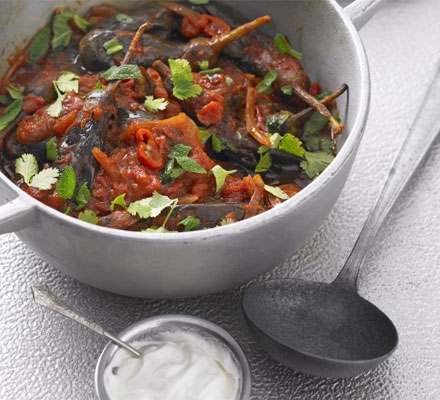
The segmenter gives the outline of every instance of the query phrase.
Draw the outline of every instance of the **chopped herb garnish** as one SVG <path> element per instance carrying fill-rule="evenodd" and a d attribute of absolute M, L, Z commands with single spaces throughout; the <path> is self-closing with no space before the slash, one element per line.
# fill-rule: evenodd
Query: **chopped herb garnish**
<path fill-rule="evenodd" d="M 301 141 L 290 133 L 287 133 L 280 141 L 278 148 L 280 150 L 285 152 L 299 157 L 303 157 L 304 155 L 305 150 L 303 146 Z"/>
<path fill-rule="evenodd" d="M 203 145 L 206 143 L 209 138 L 213 135 L 213 131 L 211 129 L 203 127 L 199 127 L 198 129 L 200 134 L 201 141 Z"/>
<path fill-rule="evenodd" d="M 160 227 L 155 227 L 153 226 L 144 230 L 141 230 L 142 233 L 169 233 L 178 232 L 176 231 L 171 231 L 162 226 Z"/>
<path fill-rule="evenodd" d="M 53 185 L 57 182 L 59 175 L 59 170 L 56 168 L 47 168 L 42 170 L 38 174 L 34 175 L 30 182 L 29 186 L 42 190 L 47 190 L 51 189 Z"/>
<path fill-rule="evenodd" d="M 305 160 L 301 162 L 300 166 L 309 177 L 312 178 L 321 173 L 334 159 L 334 155 L 330 153 L 323 151 L 319 151 L 313 152 L 305 151 L 304 156 Z"/>
<path fill-rule="evenodd" d="M 288 95 L 292 95 L 293 93 L 293 89 L 291 85 L 285 85 L 281 87 L 281 90 L 283 94 Z"/>
<path fill-rule="evenodd" d="M 218 67 L 216 68 L 202 70 L 198 73 L 201 75 L 216 74 L 222 73 L 223 71 L 223 69 Z"/>
<path fill-rule="evenodd" d="M 116 15 L 116 20 L 120 22 L 129 24 L 134 22 L 134 19 L 126 14 L 120 13 Z"/>
<path fill-rule="evenodd" d="M 52 45 L 53 50 L 56 51 L 68 46 L 70 42 L 73 33 L 72 30 L 68 24 L 68 21 L 73 17 L 73 13 L 67 11 L 56 15 L 53 20 L 52 29 L 53 32 Z"/>
<path fill-rule="evenodd" d="M 103 85 L 102 85 L 101 81 L 98 80 L 93 89 L 94 90 L 99 90 L 103 88 Z"/>
<path fill-rule="evenodd" d="M 117 39 L 113 39 L 104 43 L 103 46 L 106 51 L 106 54 L 109 55 L 113 55 L 124 49 L 124 47 L 119 43 Z"/>
<path fill-rule="evenodd" d="M 257 84 L 256 89 L 259 93 L 269 94 L 273 92 L 272 84 L 274 83 L 278 76 L 278 71 L 276 70 L 271 70 L 266 73 L 266 74 L 262 80 Z"/>
<path fill-rule="evenodd" d="M 72 209 L 69 205 L 64 212 L 64 214 L 69 215 L 70 215 L 71 211 L 72 213 Z"/>
<path fill-rule="evenodd" d="M 8 85 L 7 90 L 10 97 L 15 100 L 20 99 L 24 98 L 23 94 L 24 88 L 23 86 L 13 85 Z"/>
<path fill-rule="evenodd" d="M 57 94 L 57 99 L 47 110 L 48 114 L 53 117 L 57 117 L 61 114 L 63 102 L 69 92 L 74 91 L 72 92 L 78 93 L 79 89 L 79 76 L 74 73 L 67 71 L 62 71 L 57 81 L 53 81 L 54 86 Z"/>
<path fill-rule="evenodd" d="M 126 193 L 121 193 L 123 194 L 118 195 L 112 202 L 110 206 L 110 211 L 114 211 L 116 204 L 125 210 L 127 209 L 127 205 L 125 199 Z"/>
<path fill-rule="evenodd" d="M 212 145 L 212 148 L 214 152 L 219 153 L 224 150 L 230 150 L 234 152 L 236 151 L 236 149 L 232 142 L 231 142 L 227 139 L 221 136 L 214 134 L 212 137 L 211 141 Z"/>
<path fill-rule="evenodd" d="M 153 218 L 159 215 L 164 209 L 173 205 L 177 204 L 178 199 L 171 199 L 168 197 L 162 195 L 155 191 L 152 197 L 132 202 L 129 206 L 127 210 L 130 214 L 134 216 L 138 215 L 141 219 Z"/>
<path fill-rule="evenodd" d="M 4 109 L 3 114 L 0 118 L 0 131 L 4 130 L 11 122 L 13 122 L 22 109 L 23 101 L 22 99 L 16 99 Z"/>
<path fill-rule="evenodd" d="M 126 64 L 127 65 L 115 66 L 111 67 L 107 70 L 101 73 L 101 76 L 105 79 L 109 81 L 113 80 L 132 79 L 138 79 L 142 77 L 142 75 L 138 65 Z"/>
<path fill-rule="evenodd" d="M 75 172 L 72 166 L 67 166 L 62 173 L 57 185 L 56 190 L 59 197 L 64 200 L 72 199 L 74 195 L 76 187 L 76 179 Z"/>
<path fill-rule="evenodd" d="M 170 66 L 173 84 L 173 95 L 180 100 L 184 100 L 189 98 L 196 97 L 202 93 L 202 87 L 197 84 L 193 84 L 193 76 L 191 72 L 191 68 L 189 62 L 185 59 L 169 59 L 169 66 Z"/>
<path fill-rule="evenodd" d="M 49 26 L 47 26 L 40 30 L 37 34 L 32 40 L 29 46 L 29 62 L 33 64 L 34 63 L 42 58 L 46 55 L 49 48 L 50 37 L 51 35 L 51 30 Z"/>
<path fill-rule="evenodd" d="M 268 192 L 282 200 L 287 200 L 289 197 L 281 188 L 268 185 L 264 185 L 264 189 Z"/>
<path fill-rule="evenodd" d="M 318 112 L 314 112 L 304 125 L 304 132 L 306 135 L 319 133 L 321 131 L 327 126 L 328 122 L 327 118 Z"/>
<path fill-rule="evenodd" d="M 209 68 L 209 61 L 207 60 L 202 60 L 204 61 L 199 61 L 197 62 L 201 70 L 205 70 Z"/>
<path fill-rule="evenodd" d="M 208 4 L 210 0 L 189 0 L 190 3 L 197 5 L 204 5 Z"/>
<path fill-rule="evenodd" d="M 226 81 L 227 86 L 231 86 L 234 82 L 232 78 L 230 76 L 226 76 L 225 79 L 225 83 Z"/>
<path fill-rule="evenodd" d="M 178 223 L 178 225 L 180 225 L 184 226 L 184 231 L 186 232 L 196 230 L 200 225 L 200 219 L 196 217 L 192 216 L 189 216 L 187 217 Z"/>
<path fill-rule="evenodd" d="M 189 154 L 191 150 L 191 147 L 181 144 L 176 144 L 172 149 L 170 153 L 169 153 L 167 158 L 174 159 L 181 168 L 186 171 L 194 173 L 205 174 L 207 173 L 205 169 L 195 160 L 189 157 Z"/>
<path fill-rule="evenodd" d="M 15 172 L 23 177 L 24 182 L 29 185 L 32 177 L 37 174 L 39 169 L 37 160 L 35 156 L 31 154 L 26 153 L 16 160 L 15 165 Z"/>
<path fill-rule="evenodd" d="M 10 104 L 11 102 L 10 98 L 8 96 L 1 94 L 0 95 L 0 102 L 1 104 L 6 106 Z"/>
<path fill-rule="evenodd" d="M 53 161 L 58 159 L 57 141 L 56 137 L 51 137 L 46 143 L 46 156 L 47 160 L 49 160 Z"/>
<path fill-rule="evenodd" d="M 265 120 L 268 132 L 272 133 L 279 132 L 282 126 L 287 120 L 289 118 L 290 114 L 289 112 L 282 112 L 284 111 L 268 116 Z"/>
<path fill-rule="evenodd" d="M 231 174 L 233 174 L 237 172 L 236 170 L 232 170 L 228 171 L 224 169 L 219 165 L 215 165 L 210 171 L 214 176 L 215 177 L 216 185 L 216 193 L 217 193 L 221 190 L 224 185 L 226 177 Z"/>
<path fill-rule="evenodd" d="M 80 213 L 79 212 L 78 218 L 79 220 L 93 224 L 97 224 L 99 220 L 99 218 L 94 211 L 90 210 L 86 210 Z"/>
<path fill-rule="evenodd" d="M 223 218 L 220 222 L 220 226 L 224 226 L 226 225 L 233 224 L 235 221 L 231 218 Z"/>
<path fill-rule="evenodd" d="M 256 166 L 255 171 L 255 172 L 259 173 L 260 172 L 264 172 L 268 170 L 272 165 L 272 163 L 271 156 L 269 152 L 267 152 L 262 155 L 260 155 L 260 159 Z"/>
<path fill-rule="evenodd" d="M 94 25 L 94 24 L 89 22 L 80 16 L 75 14 L 74 16 L 73 14 L 73 20 L 77 27 L 83 31 L 86 32 L 91 29 Z"/>
<path fill-rule="evenodd" d="M 277 34 L 274 39 L 274 42 L 278 50 L 283 54 L 288 54 L 293 57 L 299 60 L 301 60 L 303 55 L 299 52 L 294 50 L 290 45 L 287 40 L 285 36 L 280 34 Z"/>
<path fill-rule="evenodd" d="M 162 111 L 165 110 L 169 103 L 166 99 L 162 98 L 156 98 L 155 100 L 153 96 L 146 96 L 144 103 L 144 107 L 150 112 L 155 113 L 160 110 Z"/>
<path fill-rule="evenodd" d="M 84 182 L 80 187 L 75 198 L 75 201 L 77 204 L 76 210 L 80 210 L 85 207 L 88 203 L 90 199 L 91 195 L 86 182 Z"/>

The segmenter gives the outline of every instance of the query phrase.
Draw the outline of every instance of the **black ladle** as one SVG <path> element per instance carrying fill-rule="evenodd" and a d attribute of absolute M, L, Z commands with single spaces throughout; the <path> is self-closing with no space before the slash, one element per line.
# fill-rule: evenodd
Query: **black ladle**
<path fill-rule="evenodd" d="M 380 227 L 396 200 L 421 164 L 440 131 L 440 72 L 438 68 L 436 75 L 415 121 L 392 167 L 385 185 L 374 206 L 342 270 L 335 280 L 331 284 L 293 279 L 281 279 L 262 282 L 255 285 L 246 291 L 243 300 L 243 308 L 249 327 L 262 348 L 276 360 L 298 371 L 322 377 L 346 377 L 353 376 L 373 368 L 390 356 L 398 345 L 398 333 L 391 320 L 379 309 L 357 293 L 357 283 L 359 271 Z"/>

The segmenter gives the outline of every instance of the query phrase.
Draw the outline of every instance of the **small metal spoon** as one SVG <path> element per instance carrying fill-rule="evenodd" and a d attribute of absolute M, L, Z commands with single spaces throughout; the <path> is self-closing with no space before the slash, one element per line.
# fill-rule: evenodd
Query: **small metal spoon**
<path fill-rule="evenodd" d="M 119 339 L 97 324 L 91 321 L 55 296 L 51 290 L 45 285 L 37 285 L 32 287 L 33 296 L 36 303 L 44 307 L 54 311 L 90 329 L 96 333 L 107 338 L 117 345 L 127 350 L 137 357 L 141 357 L 141 354 L 134 348 L 125 342 Z"/>
<path fill-rule="evenodd" d="M 262 347 L 276 360 L 301 372 L 324 377 L 345 377 L 352 376 L 373 368 L 390 356 L 399 344 L 397 331 L 391 320 L 380 310 L 357 293 L 357 283 L 359 271 L 380 227 L 396 200 L 421 164 L 440 131 L 440 119 L 438 115 L 440 108 L 440 70 L 439 68 L 410 131 L 392 167 L 385 185 L 364 225 L 351 253 L 338 277 L 331 284 L 293 279 L 274 280 L 258 283 L 246 291 L 243 301 L 243 308 L 249 327 Z"/>

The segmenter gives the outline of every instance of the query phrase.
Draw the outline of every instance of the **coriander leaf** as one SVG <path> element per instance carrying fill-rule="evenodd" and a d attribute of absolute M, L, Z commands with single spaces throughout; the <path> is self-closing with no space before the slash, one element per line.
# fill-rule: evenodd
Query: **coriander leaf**
<path fill-rule="evenodd" d="M 273 133 L 269 138 L 269 139 L 271 143 L 271 148 L 273 148 L 275 149 L 279 147 L 279 144 L 282 138 L 282 136 L 278 133 Z"/>
<path fill-rule="evenodd" d="M 120 44 L 116 38 L 113 39 L 108 41 L 103 44 L 104 49 L 106 50 L 106 54 L 109 55 L 113 55 L 124 49 L 124 47 Z"/>
<path fill-rule="evenodd" d="M 304 156 L 305 160 L 301 162 L 300 166 L 309 177 L 313 178 L 324 170 L 331 162 L 334 158 L 334 155 L 323 151 L 319 151 L 313 152 L 305 151 Z"/>
<path fill-rule="evenodd" d="M 210 171 L 214 176 L 215 177 L 216 185 L 216 193 L 217 193 L 221 190 L 224 185 L 226 177 L 231 174 L 233 174 L 237 172 L 236 170 L 232 170 L 228 171 L 224 169 L 219 165 L 215 165 Z"/>
<path fill-rule="evenodd" d="M 186 171 L 194 173 L 207 174 L 206 170 L 195 160 L 189 157 L 188 155 L 191 150 L 191 147 L 182 144 L 178 144 L 173 147 L 171 151 L 168 155 L 168 158 L 174 159 L 181 168 Z"/>
<path fill-rule="evenodd" d="M 190 3 L 197 5 L 204 5 L 208 4 L 210 0 L 189 0 Z"/>
<path fill-rule="evenodd" d="M 75 192 L 76 186 L 76 179 L 75 172 L 72 166 L 67 166 L 64 170 L 58 182 L 56 189 L 58 195 L 62 200 L 72 199 Z"/>
<path fill-rule="evenodd" d="M 52 25 L 53 36 L 52 41 L 52 47 L 54 51 L 59 50 L 69 45 L 73 32 L 67 22 L 74 16 L 71 12 L 64 12 L 59 14 L 55 15 Z"/>
<path fill-rule="evenodd" d="M 10 97 L 15 100 L 20 99 L 24 98 L 23 94 L 24 88 L 23 86 L 13 85 L 8 85 L 7 90 L 9 94 Z"/>
<path fill-rule="evenodd" d="M 93 89 L 94 90 L 99 90 L 103 88 L 101 81 L 98 80 Z"/>
<path fill-rule="evenodd" d="M 69 205 L 64 212 L 64 214 L 69 215 L 70 215 L 71 211 L 72 213 L 72 209 Z"/>
<path fill-rule="evenodd" d="M 289 197 L 281 188 L 268 185 L 264 185 L 264 189 L 268 192 L 281 199 L 282 200 L 287 200 Z"/>
<path fill-rule="evenodd" d="M 23 101 L 22 99 L 16 99 L 4 109 L 3 114 L 0 118 L 0 132 L 6 128 L 11 122 L 13 122 L 22 109 Z"/>
<path fill-rule="evenodd" d="M 186 232 L 196 230 L 200 225 L 200 219 L 196 217 L 192 216 L 189 216 L 187 217 L 178 223 L 178 225 L 180 225 L 184 226 L 184 231 Z"/>
<path fill-rule="evenodd" d="M 58 159 L 57 141 L 56 137 L 53 137 L 47 141 L 46 144 L 46 156 L 47 160 L 51 160 L 53 161 Z"/>
<path fill-rule="evenodd" d="M 328 123 L 328 119 L 318 112 L 314 112 L 304 125 L 304 132 L 306 135 L 315 134 L 321 131 L 325 128 Z"/>
<path fill-rule="evenodd" d="M 54 85 L 58 86 L 59 91 L 63 93 L 67 93 L 72 91 L 76 93 L 78 93 L 79 89 L 79 76 L 76 74 L 72 72 L 68 71 L 62 71 L 57 81 L 54 81 Z"/>
<path fill-rule="evenodd" d="M 286 54 L 286 53 L 295 58 L 299 60 L 303 59 L 302 58 L 302 54 L 301 53 L 294 50 L 290 45 L 284 35 L 278 34 L 274 37 L 274 42 L 277 48 L 282 54 Z"/>
<path fill-rule="evenodd" d="M 268 94 L 272 93 L 273 89 L 272 88 L 272 83 L 274 83 L 278 76 L 278 71 L 276 70 L 271 70 L 266 73 L 266 74 L 262 80 L 257 84 L 256 88 L 257 92 L 261 93 Z"/>
<path fill-rule="evenodd" d="M 62 110 L 63 102 L 65 98 L 65 94 L 62 94 L 57 91 L 58 97 L 56 101 L 47 108 L 47 114 L 55 118 L 59 116 L 61 114 Z"/>
<path fill-rule="evenodd" d="M 155 113 L 160 110 L 165 110 L 169 103 L 166 99 L 162 98 L 156 98 L 155 100 L 153 96 L 146 96 L 144 103 L 144 107 L 149 111 L 153 113 Z"/>
<path fill-rule="evenodd" d="M 293 93 L 293 89 L 291 85 L 285 85 L 281 87 L 281 90 L 283 94 L 288 95 L 292 95 Z"/>
<path fill-rule="evenodd" d="M 11 102 L 11 101 L 8 96 L 0 94 L 0 102 L 1 104 L 6 106 L 10 104 Z"/>
<path fill-rule="evenodd" d="M 142 75 L 138 65 L 126 64 L 127 65 L 115 66 L 111 67 L 107 70 L 101 73 L 101 76 L 105 79 L 109 81 L 113 80 L 132 79 L 138 79 L 142 77 Z"/>
<path fill-rule="evenodd" d="M 141 218 L 144 219 L 158 216 L 164 209 L 173 205 L 177 204 L 177 199 L 171 199 L 168 197 L 162 195 L 155 191 L 152 197 L 132 202 L 129 206 L 127 210 L 131 215 L 137 215 Z"/>
<path fill-rule="evenodd" d="M 198 85 L 193 83 L 193 76 L 191 72 L 191 68 L 189 62 L 185 59 L 169 59 L 168 61 L 170 66 L 173 84 L 173 95 L 180 100 L 184 100 L 190 98 L 198 96 L 202 93 L 202 87 Z"/>
<path fill-rule="evenodd" d="M 198 129 L 200 134 L 201 141 L 203 145 L 206 143 L 209 138 L 213 135 L 213 131 L 211 129 L 203 127 L 199 127 Z"/>
<path fill-rule="evenodd" d="M 34 175 L 38 173 L 38 163 L 36 157 L 32 154 L 28 154 L 26 153 L 16 160 L 15 167 L 15 172 L 23 177 L 24 182 L 29 186 L 31 179 Z"/>
<path fill-rule="evenodd" d="M 116 20 L 120 22 L 129 24 L 135 21 L 134 20 L 134 19 L 126 14 L 120 13 L 116 15 Z"/>
<path fill-rule="evenodd" d="M 303 146 L 301 141 L 290 133 L 287 133 L 280 141 L 278 149 L 280 150 L 290 154 L 300 157 L 303 157 L 304 155 L 305 150 Z"/>
<path fill-rule="evenodd" d="M 162 226 L 160 227 L 151 227 L 144 230 L 141 230 L 142 233 L 168 233 L 177 232 L 175 231 L 171 231 Z"/>
<path fill-rule="evenodd" d="M 218 67 L 216 68 L 200 70 L 199 75 L 205 75 L 214 74 L 218 74 L 223 72 L 223 69 Z"/>
<path fill-rule="evenodd" d="M 29 59 L 30 63 L 34 63 L 45 56 L 49 48 L 49 44 L 50 40 L 51 30 L 49 26 L 47 26 L 40 30 L 37 34 L 32 40 L 29 46 Z"/>
<path fill-rule="evenodd" d="M 99 220 L 99 218 L 94 211 L 88 209 L 80 213 L 79 212 L 78 218 L 79 220 L 93 224 L 97 224 Z"/>
<path fill-rule="evenodd" d="M 75 198 L 75 203 L 76 201 L 77 205 L 76 209 L 79 210 L 85 207 L 88 203 L 91 195 L 86 182 L 84 182 L 79 188 Z"/>
<path fill-rule="evenodd" d="M 220 221 L 220 225 L 223 226 L 227 225 L 232 224 L 235 222 L 232 218 L 224 218 Z"/>
<path fill-rule="evenodd" d="M 334 145 L 333 141 L 329 138 L 327 137 L 323 137 L 319 135 L 307 135 L 306 138 L 306 146 L 307 150 L 311 151 L 315 151 L 322 150 L 328 153 L 333 153 L 334 149 Z"/>
<path fill-rule="evenodd" d="M 74 16 L 73 14 L 73 20 L 77 27 L 83 31 L 86 32 L 94 26 L 94 24 L 75 14 Z"/>
<path fill-rule="evenodd" d="M 125 199 L 126 193 L 121 193 L 123 194 L 118 195 L 112 202 L 110 206 L 110 211 L 114 211 L 116 205 L 120 206 L 121 207 L 125 210 L 127 209 L 127 205 Z"/>
<path fill-rule="evenodd" d="M 264 153 L 266 154 L 260 155 L 260 159 L 256 166 L 255 171 L 255 172 L 259 173 L 260 172 L 264 172 L 268 170 L 272 165 L 272 163 L 271 156 L 269 152 Z"/>
<path fill-rule="evenodd" d="M 231 86 L 234 82 L 232 78 L 230 76 L 226 76 L 225 79 L 225 83 L 226 81 L 227 86 Z"/>
<path fill-rule="evenodd" d="M 59 175 L 59 170 L 56 168 L 47 168 L 40 171 L 40 172 L 33 176 L 29 185 L 30 186 L 42 190 L 47 190 L 51 189 L 53 184 L 57 182 Z"/>
<path fill-rule="evenodd" d="M 282 126 L 288 119 L 291 114 L 289 112 L 283 111 L 282 112 L 276 113 L 269 116 L 265 118 L 265 121 L 268 132 L 271 133 L 280 132 L 280 130 Z"/>
<path fill-rule="evenodd" d="M 209 68 L 209 61 L 207 60 L 202 60 L 204 61 L 199 61 L 197 62 L 201 70 L 205 70 Z"/>

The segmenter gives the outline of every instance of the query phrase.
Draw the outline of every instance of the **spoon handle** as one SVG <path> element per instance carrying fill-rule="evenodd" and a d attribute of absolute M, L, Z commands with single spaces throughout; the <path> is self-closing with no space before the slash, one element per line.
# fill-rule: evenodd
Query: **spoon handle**
<path fill-rule="evenodd" d="M 56 312 L 86 327 L 98 334 L 106 337 L 118 345 L 129 351 L 136 356 L 140 358 L 141 354 L 136 349 L 114 336 L 99 325 L 92 321 L 91 321 L 58 298 L 54 294 L 46 285 L 37 286 L 32 286 L 34 300 L 37 304 Z"/>
<path fill-rule="evenodd" d="M 440 105 L 440 67 L 438 67 L 433 81 L 426 95 L 410 130 L 403 144 L 400 149 L 383 188 L 372 209 L 342 270 L 333 283 L 357 289 L 358 275 L 366 255 L 374 240 L 379 229 L 393 205 L 425 158 L 440 131 L 440 119 L 439 115 Z"/>

